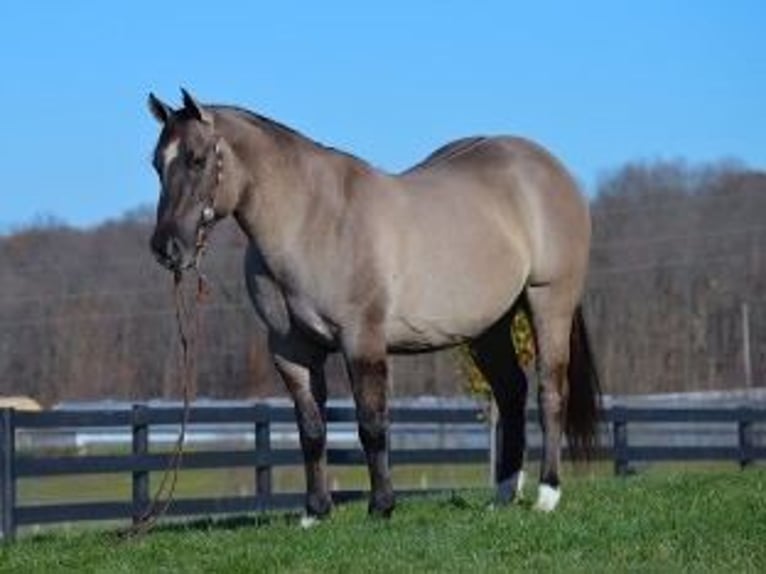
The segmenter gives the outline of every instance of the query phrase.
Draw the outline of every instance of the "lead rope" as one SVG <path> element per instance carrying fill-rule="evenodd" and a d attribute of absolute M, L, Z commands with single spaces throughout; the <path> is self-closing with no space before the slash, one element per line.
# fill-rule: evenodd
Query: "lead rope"
<path fill-rule="evenodd" d="M 183 454 L 192 397 L 196 395 L 196 385 L 198 374 L 196 358 L 198 347 L 198 341 L 201 325 L 199 307 L 209 292 L 208 281 L 196 266 L 197 288 L 194 307 L 190 307 L 182 289 L 182 274 L 178 272 L 174 273 L 174 305 L 178 339 L 181 351 L 180 362 L 180 377 L 182 386 L 183 412 L 180 431 L 161 481 L 145 511 L 124 534 L 124 538 L 134 538 L 148 533 L 166 513 L 173 501 Z"/>

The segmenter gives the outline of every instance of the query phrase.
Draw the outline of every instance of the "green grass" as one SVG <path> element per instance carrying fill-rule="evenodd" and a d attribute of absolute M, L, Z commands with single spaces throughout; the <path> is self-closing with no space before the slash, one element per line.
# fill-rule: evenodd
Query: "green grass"
<path fill-rule="evenodd" d="M 18 481 L 18 500 L 21 505 L 51 504 L 65 502 L 88 502 L 108 500 L 129 500 L 131 495 L 131 481 L 129 473 L 60 476 L 22 479 Z M 438 488 L 454 486 L 473 488 L 485 486 L 488 481 L 488 465 L 410 465 L 393 467 L 392 473 L 395 485 L 400 488 Z M 180 471 L 176 493 L 177 498 L 240 496 L 253 495 L 255 488 L 254 469 L 184 470 Z M 367 489 L 369 485 L 367 470 L 363 467 L 330 467 L 328 477 L 333 490 Z M 275 490 L 282 492 L 301 492 L 306 488 L 303 467 L 281 467 L 274 470 L 273 483 Z M 155 486 L 162 480 L 163 472 L 151 473 L 151 484 Z"/>
<path fill-rule="evenodd" d="M 0 572 L 223 572 L 483 572 L 533 571 L 539 572 L 766 572 L 766 471 L 756 468 L 745 471 L 674 472 L 642 475 L 623 480 L 608 477 L 582 478 L 568 482 L 559 511 L 543 516 L 524 505 L 493 511 L 487 510 L 488 490 L 429 499 L 403 499 L 391 521 L 368 520 L 363 503 L 338 508 L 331 519 L 308 531 L 301 531 L 294 517 L 278 515 L 164 526 L 141 539 L 120 543 L 113 532 L 58 529 L 41 535 L 27 535 L 2 550 Z"/>

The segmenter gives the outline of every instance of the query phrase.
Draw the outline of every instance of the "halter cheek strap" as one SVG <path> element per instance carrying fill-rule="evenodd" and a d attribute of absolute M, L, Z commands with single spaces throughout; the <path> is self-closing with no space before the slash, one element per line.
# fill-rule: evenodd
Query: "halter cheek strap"
<path fill-rule="evenodd" d="M 216 163 L 215 186 L 212 193 L 207 198 L 206 204 L 202 212 L 202 221 L 206 224 L 213 222 L 215 220 L 216 214 L 215 205 L 216 193 L 223 180 L 223 158 L 220 138 L 218 138 L 214 144 L 214 148 Z"/>
<path fill-rule="evenodd" d="M 207 229 L 211 224 L 215 222 L 217 216 L 215 208 L 215 196 L 223 180 L 223 157 L 220 138 L 214 143 L 214 150 L 216 158 L 216 164 L 215 185 L 211 193 L 205 199 L 205 204 L 202 210 L 200 220 L 200 224 L 197 229 L 196 246 L 199 259 L 205 247 L 207 238 Z"/>
<path fill-rule="evenodd" d="M 221 141 L 219 137 L 216 141 L 214 148 L 216 159 L 216 186 L 220 185 L 222 181 L 223 177 L 223 159 L 221 145 Z"/>

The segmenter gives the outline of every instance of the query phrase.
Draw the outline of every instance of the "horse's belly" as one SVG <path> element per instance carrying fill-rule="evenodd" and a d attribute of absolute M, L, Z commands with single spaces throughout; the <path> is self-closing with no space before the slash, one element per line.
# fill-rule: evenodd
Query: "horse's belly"
<path fill-rule="evenodd" d="M 470 340 L 483 330 L 478 326 L 484 323 L 480 322 L 474 325 L 468 324 L 460 324 L 450 321 L 443 321 L 431 318 L 415 317 L 396 317 L 390 323 L 388 333 L 388 349 L 393 352 L 412 352 L 425 351 L 457 345 Z"/>
<path fill-rule="evenodd" d="M 408 280 L 396 297 L 389 316 L 388 333 L 389 346 L 395 350 L 424 350 L 458 344 L 476 337 L 503 316 L 511 307 L 522 291 L 528 276 L 529 265 L 520 254 L 511 249 L 506 249 L 502 258 L 486 259 L 480 255 L 473 259 L 440 264 L 436 261 Z"/>

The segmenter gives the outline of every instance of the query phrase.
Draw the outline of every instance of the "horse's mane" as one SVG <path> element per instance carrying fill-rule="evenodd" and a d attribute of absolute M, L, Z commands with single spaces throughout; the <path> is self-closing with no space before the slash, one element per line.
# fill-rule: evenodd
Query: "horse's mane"
<path fill-rule="evenodd" d="M 322 145 L 317 142 L 309 138 L 296 130 L 277 121 L 242 107 L 226 105 L 215 105 L 210 107 L 217 111 L 227 112 L 235 115 L 248 123 L 279 137 L 301 140 L 314 145 Z"/>
<path fill-rule="evenodd" d="M 275 137 L 276 139 L 288 142 L 299 142 L 323 150 L 344 156 L 361 163 L 367 165 L 368 162 L 346 151 L 330 146 L 325 145 L 282 123 L 265 116 L 242 107 L 229 105 L 211 105 L 210 108 L 216 111 L 232 114 L 247 123 L 265 131 Z"/>

